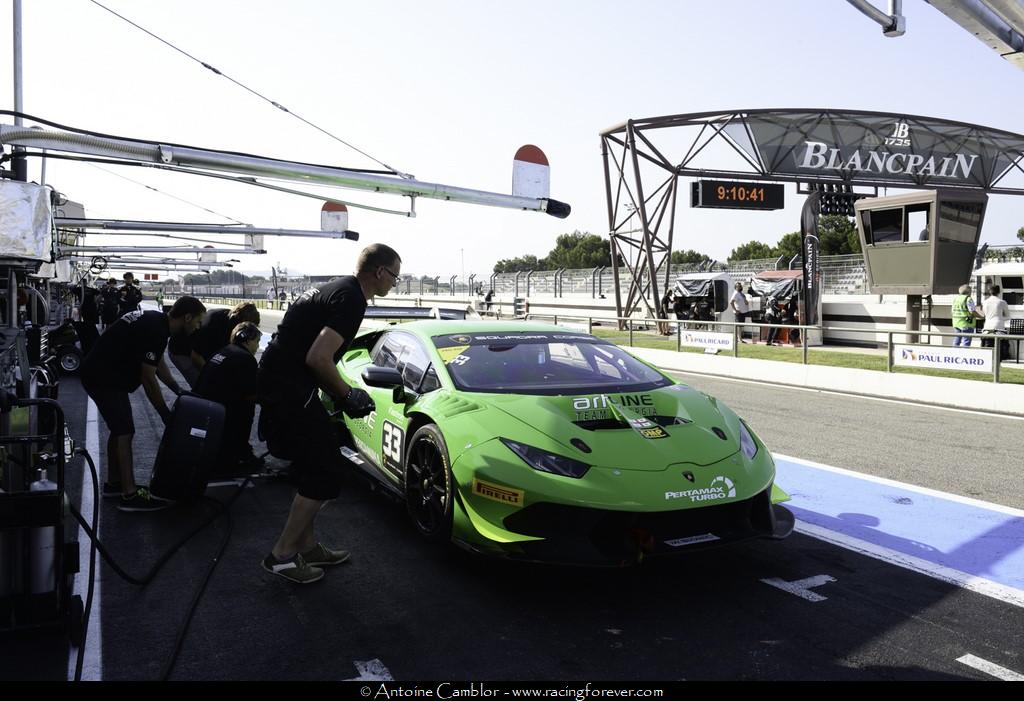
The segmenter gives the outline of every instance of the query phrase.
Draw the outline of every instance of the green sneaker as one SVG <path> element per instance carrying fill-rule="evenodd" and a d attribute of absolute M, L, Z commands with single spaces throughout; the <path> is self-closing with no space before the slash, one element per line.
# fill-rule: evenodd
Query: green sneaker
<path fill-rule="evenodd" d="M 321 568 L 310 566 L 300 553 L 285 561 L 279 560 L 271 553 L 261 563 L 264 570 L 298 584 L 307 584 L 323 579 L 324 572 Z"/>
<path fill-rule="evenodd" d="M 122 495 L 117 505 L 117 509 L 124 512 L 148 512 L 162 510 L 172 506 L 173 502 L 156 496 L 152 494 L 144 487 L 138 487 L 135 492 L 127 496 Z"/>
<path fill-rule="evenodd" d="M 302 558 L 310 565 L 325 566 L 331 566 L 340 564 L 348 560 L 350 556 L 350 552 L 343 550 L 333 550 L 318 542 L 313 548 L 301 554 Z"/>

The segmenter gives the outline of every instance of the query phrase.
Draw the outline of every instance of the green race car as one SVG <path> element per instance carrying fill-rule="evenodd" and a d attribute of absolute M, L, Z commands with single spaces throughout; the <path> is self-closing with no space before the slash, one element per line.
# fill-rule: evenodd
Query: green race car
<path fill-rule="evenodd" d="M 774 484 L 775 470 L 770 452 L 736 414 L 710 396 L 674 380 L 611 343 L 588 334 L 548 324 L 525 322 L 421 321 L 361 332 L 337 366 L 345 381 L 370 393 L 377 409 L 363 420 L 335 414 L 346 429 L 344 455 L 404 500 L 416 529 L 429 539 L 454 542 L 475 552 L 549 562 L 619 565 L 635 563 L 648 556 L 675 553 L 756 537 L 784 538 L 793 530 L 793 515 L 778 503 L 789 497 Z"/>

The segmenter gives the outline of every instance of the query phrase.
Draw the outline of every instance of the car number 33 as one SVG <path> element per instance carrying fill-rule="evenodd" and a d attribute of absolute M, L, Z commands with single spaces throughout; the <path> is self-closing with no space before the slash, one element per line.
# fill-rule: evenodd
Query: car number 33
<path fill-rule="evenodd" d="M 384 421 L 382 427 L 382 436 L 381 455 L 384 462 L 389 465 L 397 468 L 401 466 L 404 442 L 404 431 L 397 425 L 389 421 Z"/>

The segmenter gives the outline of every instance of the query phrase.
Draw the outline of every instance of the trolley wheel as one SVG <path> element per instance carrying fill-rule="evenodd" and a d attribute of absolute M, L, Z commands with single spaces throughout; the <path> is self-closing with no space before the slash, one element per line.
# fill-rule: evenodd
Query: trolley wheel
<path fill-rule="evenodd" d="M 63 373 L 68 374 L 74 374 L 78 372 L 82 362 L 82 356 L 80 352 L 77 348 L 69 348 L 58 351 L 58 363 Z"/>
<path fill-rule="evenodd" d="M 68 605 L 67 618 L 67 630 L 69 639 L 73 647 L 78 647 L 82 644 L 85 631 L 84 608 L 83 600 L 80 595 L 75 595 L 70 598 Z"/>

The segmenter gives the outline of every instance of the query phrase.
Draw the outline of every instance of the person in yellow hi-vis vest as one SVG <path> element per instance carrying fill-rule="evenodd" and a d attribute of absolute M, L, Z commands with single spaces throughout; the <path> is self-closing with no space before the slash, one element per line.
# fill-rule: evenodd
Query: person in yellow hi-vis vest
<path fill-rule="evenodd" d="M 959 293 L 954 299 L 952 306 L 952 321 L 955 332 L 963 334 L 973 334 L 975 330 L 975 319 L 985 318 L 982 314 L 978 312 L 975 301 L 970 297 L 970 285 L 964 284 L 959 287 Z M 959 335 L 954 338 L 953 346 L 969 347 L 971 343 L 971 337 L 964 335 Z"/>

